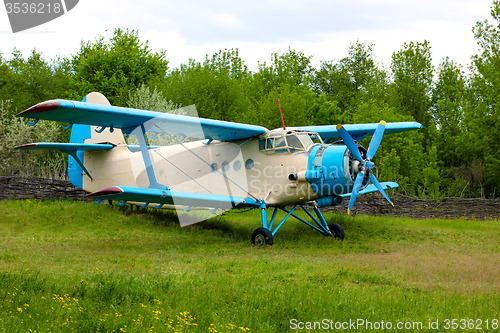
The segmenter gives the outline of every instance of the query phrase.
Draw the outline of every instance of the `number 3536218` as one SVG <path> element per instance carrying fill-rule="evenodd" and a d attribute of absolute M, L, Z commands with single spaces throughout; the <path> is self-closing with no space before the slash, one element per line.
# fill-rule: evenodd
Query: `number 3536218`
<path fill-rule="evenodd" d="M 36 14 L 53 13 L 58 14 L 62 12 L 63 10 L 61 3 L 46 3 L 26 2 L 21 3 L 7 3 L 5 4 L 8 14 L 14 13 L 15 14 Z"/>
<path fill-rule="evenodd" d="M 495 330 L 499 328 L 499 319 L 494 319 L 490 320 L 488 319 L 484 320 L 480 319 L 473 320 L 475 319 L 444 319 L 444 329 L 450 329 L 454 330 L 461 329 L 459 330 L 472 329 L 495 329 Z"/>

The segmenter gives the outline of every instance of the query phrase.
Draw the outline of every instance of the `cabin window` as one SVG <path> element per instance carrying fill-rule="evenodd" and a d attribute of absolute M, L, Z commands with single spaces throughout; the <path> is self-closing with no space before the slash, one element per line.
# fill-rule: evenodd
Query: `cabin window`
<path fill-rule="evenodd" d="M 274 140 L 274 144 L 275 152 L 278 153 L 283 153 L 288 152 L 287 145 L 284 137 L 276 137 Z"/>
<path fill-rule="evenodd" d="M 285 133 L 281 132 L 284 134 L 273 134 L 267 138 L 259 140 L 259 147 L 260 151 L 266 154 L 285 153 L 293 153 L 306 150 L 313 145 L 317 143 L 323 143 L 321 139 L 317 133 L 298 132 L 289 132 Z"/>
<path fill-rule="evenodd" d="M 247 159 L 245 163 L 245 165 L 246 169 L 251 170 L 254 166 L 254 161 L 251 159 Z"/>
<path fill-rule="evenodd" d="M 266 139 L 266 149 L 273 149 L 274 147 L 274 138 L 270 138 Z"/>
<path fill-rule="evenodd" d="M 304 147 L 297 135 L 287 135 L 287 142 L 289 147 L 292 148 L 303 149 Z"/>
<path fill-rule="evenodd" d="M 265 150 L 266 148 L 266 141 L 265 139 L 261 139 L 260 141 L 259 139 L 259 150 Z"/>

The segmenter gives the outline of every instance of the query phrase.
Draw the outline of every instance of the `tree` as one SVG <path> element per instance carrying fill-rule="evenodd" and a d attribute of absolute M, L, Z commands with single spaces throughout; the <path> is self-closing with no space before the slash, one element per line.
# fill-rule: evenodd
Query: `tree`
<path fill-rule="evenodd" d="M 0 101 L 0 158 L 2 162 L 0 165 L 0 175 L 9 176 L 9 175 L 46 177 L 47 178 L 64 178 L 66 171 L 66 159 L 62 152 L 42 151 L 31 152 L 23 151 L 14 151 L 12 147 L 30 142 L 49 142 L 60 141 L 60 127 L 57 123 L 49 121 L 41 121 L 35 126 L 28 125 L 25 119 L 19 118 L 13 118 L 11 114 L 9 101 Z"/>
<path fill-rule="evenodd" d="M 129 92 L 136 89 L 142 84 L 153 85 L 158 84 L 165 79 L 168 68 L 165 51 L 154 53 L 148 46 L 148 42 L 142 44 L 139 39 L 137 30 L 129 30 L 115 29 L 112 37 L 107 42 L 102 35 L 93 42 L 82 42 L 80 50 L 73 58 L 71 62 L 74 75 L 74 80 L 78 93 L 83 96 L 90 92 L 95 91 L 101 92 L 110 100 L 111 104 L 125 106 Z"/>
<path fill-rule="evenodd" d="M 417 42 L 404 43 L 402 50 L 393 53 L 392 58 L 391 67 L 393 74 L 394 84 L 394 92 L 393 96 L 394 100 L 394 106 L 404 114 L 410 115 L 424 126 L 424 132 L 428 133 L 431 123 L 431 119 L 429 111 L 431 104 L 430 95 L 434 71 L 431 61 L 431 48 L 428 42 L 424 41 L 423 43 Z"/>
<path fill-rule="evenodd" d="M 271 129 L 282 128 L 282 123 L 279 111 L 278 99 L 280 102 L 286 127 L 297 126 L 314 125 L 314 120 L 323 115 L 326 110 L 331 110 L 331 106 L 329 107 L 323 104 L 324 107 L 318 115 L 320 104 L 313 91 L 305 87 L 285 84 L 270 91 L 255 102 L 255 104 L 248 114 L 250 123 L 262 126 Z"/>
<path fill-rule="evenodd" d="M 70 74 L 64 66 L 64 60 L 61 59 L 51 62 L 46 61 L 42 54 L 33 49 L 29 57 L 25 59 L 20 51 L 15 49 L 13 53 L 13 58 L 0 66 L 0 72 L 3 72 L 0 81 L 0 99 L 11 100 L 11 105 L 10 110 L 14 113 L 18 112 L 40 102 L 57 98 L 66 98 L 70 97 L 72 91 L 72 87 L 70 83 Z"/>
<path fill-rule="evenodd" d="M 439 180 L 442 188 L 448 188 L 449 192 L 453 191 L 452 195 L 459 195 L 462 188 L 456 188 L 453 184 L 457 182 L 457 173 L 451 172 L 454 168 L 462 165 L 467 161 L 463 158 L 468 155 L 462 153 L 472 145 L 466 144 L 466 140 L 464 140 L 465 120 L 464 110 L 466 107 L 466 99 L 467 91 L 465 75 L 459 65 L 447 58 L 440 65 L 437 71 L 437 78 L 432 90 L 431 107 L 432 120 L 436 123 L 436 131 L 433 146 L 436 150 L 437 156 L 437 162 L 441 172 Z"/>
<path fill-rule="evenodd" d="M 491 13 L 494 23 L 490 24 L 487 20 L 477 23 L 473 29 L 474 35 L 480 48 L 481 53 L 472 57 L 471 69 L 472 72 L 470 86 L 472 94 L 469 95 L 465 122 L 467 126 L 467 134 L 469 143 L 474 145 L 475 154 L 474 159 L 478 159 L 477 163 L 484 164 L 487 173 L 484 177 L 484 190 L 487 196 L 500 189 L 500 130 L 500 103 L 498 99 L 500 95 L 500 1 L 494 0 L 491 9 Z"/>
<path fill-rule="evenodd" d="M 200 117 L 230 121 L 242 121 L 250 106 L 249 93 L 249 87 L 251 75 L 240 56 L 237 50 L 224 50 L 214 54 L 211 58 L 207 56 L 203 64 L 190 59 L 189 64 L 183 64 L 178 68 L 171 71 L 161 87 L 162 92 L 166 98 L 182 106 L 195 104 Z"/>
<path fill-rule="evenodd" d="M 280 56 L 276 53 L 272 54 L 271 59 L 271 63 L 269 66 L 265 63 L 259 63 L 259 70 L 254 76 L 255 84 L 259 84 L 262 85 L 264 93 L 269 93 L 272 89 L 284 87 L 284 85 L 297 86 L 303 85 L 307 87 L 310 82 L 314 70 L 311 64 L 312 56 L 306 56 L 303 52 L 294 50 L 289 47 L 288 52 Z"/>
<path fill-rule="evenodd" d="M 322 62 L 313 82 L 313 90 L 319 95 L 323 93 L 331 99 L 337 101 L 338 105 L 342 112 L 351 115 L 356 112 L 359 99 L 361 95 L 367 93 L 367 89 L 372 80 L 382 72 L 378 69 L 373 56 L 373 45 L 366 46 L 358 41 L 354 44 L 351 44 L 349 48 L 349 56 L 340 60 L 337 64 L 333 61 Z"/>

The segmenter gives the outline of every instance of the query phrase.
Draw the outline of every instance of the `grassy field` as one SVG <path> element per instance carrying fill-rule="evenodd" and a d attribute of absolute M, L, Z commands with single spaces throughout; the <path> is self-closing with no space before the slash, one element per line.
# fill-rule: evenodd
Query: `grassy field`
<path fill-rule="evenodd" d="M 299 222 L 289 220 L 278 233 L 273 246 L 256 247 L 250 244 L 250 235 L 259 225 L 259 212 L 232 213 L 186 228 L 179 228 L 174 214 L 70 201 L 0 201 L 0 332 L 242 332 L 333 331 L 335 327 L 341 331 L 401 331 L 488 332 L 500 331 L 500 220 L 419 220 L 362 216 L 326 215 L 327 221 L 340 223 L 347 232 L 344 242 L 323 236 Z"/>

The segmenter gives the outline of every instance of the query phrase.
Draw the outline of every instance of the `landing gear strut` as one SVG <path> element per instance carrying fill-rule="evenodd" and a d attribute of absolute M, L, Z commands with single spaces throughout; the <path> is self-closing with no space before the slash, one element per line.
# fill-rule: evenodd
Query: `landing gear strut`
<path fill-rule="evenodd" d="M 327 224 L 319 208 L 315 205 L 313 209 L 317 216 L 317 218 L 302 205 L 299 206 L 303 209 L 316 225 L 316 226 L 310 223 L 293 213 L 294 211 L 299 205 L 294 206 L 291 210 L 288 210 L 284 207 L 275 207 L 271 219 L 268 224 L 266 207 L 264 203 L 260 207 L 261 211 L 262 227 L 255 230 L 252 235 L 252 243 L 259 245 L 265 245 L 263 244 L 273 245 L 273 238 L 276 233 L 290 216 L 295 218 L 300 221 L 321 233 L 328 236 L 332 236 L 343 241 L 345 235 L 342 227 L 338 223 Z M 283 211 L 287 214 L 283 220 L 273 229 L 273 226 L 278 209 Z"/>

